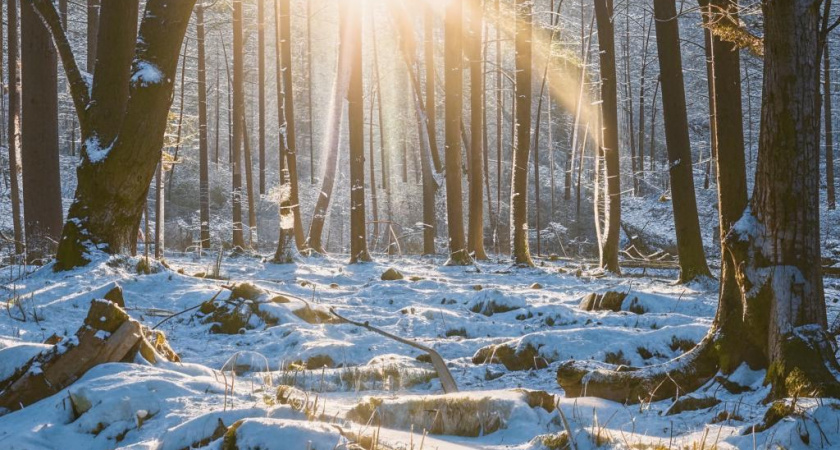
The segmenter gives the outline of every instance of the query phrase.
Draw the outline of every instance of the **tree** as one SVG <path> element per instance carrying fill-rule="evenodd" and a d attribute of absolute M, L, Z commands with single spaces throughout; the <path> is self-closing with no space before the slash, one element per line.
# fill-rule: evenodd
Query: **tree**
<path fill-rule="evenodd" d="M 244 115 L 244 56 L 243 33 L 243 15 L 242 0 L 233 0 L 233 39 L 232 46 L 233 72 L 232 89 L 233 101 L 231 114 L 232 118 L 231 168 L 232 176 L 232 245 L 236 248 L 245 248 L 242 218 L 242 154 Z"/>
<path fill-rule="evenodd" d="M 425 106 L 427 126 L 429 137 L 429 141 L 434 168 L 437 173 L 442 171 L 442 165 L 439 154 L 437 140 L 436 90 L 435 72 L 434 25 L 435 15 L 431 5 L 426 4 L 424 8 L 424 54 L 426 94 Z"/>
<path fill-rule="evenodd" d="M 281 43 L 280 14 L 279 0 L 275 0 L 275 74 L 277 101 L 278 153 L 280 180 L 279 216 L 280 218 L 278 244 L 272 263 L 293 263 L 293 242 L 295 234 L 293 228 L 295 224 L 291 200 L 291 188 L 288 182 L 289 176 L 286 160 L 288 150 L 284 131 L 286 124 L 284 101 L 285 97 L 283 79 L 281 75 L 282 67 L 282 60 L 280 52 Z"/>
<path fill-rule="evenodd" d="M 265 154 L 266 150 L 265 85 L 265 4 L 265 0 L 257 0 L 258 19 L 258 75 L 258 148 L 259 170 L 259 193 L 263 195 L 266 193 L 266 158 Z"/>
<path fill-rule="evenodd" d="M 743 155 L 732 155 L 719 134 L 718 180 L 722 227 L 729 230 L 722 240 L 723 262 L 719 310 L 709 334 L 690 352 L 666 364 L 633 371 L 614 371 L 590 368 L 581 370 L 587 363 L 566 363 L 558 370 L 558 379 L 569 395 L 580 395 L 581 377 L 586 376 L 588 394 L 637 402 L 639 397 L 659 399 L 698 388 L 718 372 L 730 373 L 745 362 L 753 369 L 767 368 L 766 381 L 772 385 L 771 398 L 840 396 L 840 384 L 834 375 L 840 367 L 835 359 L 832 340 L 826 332 L 827 323 L 820 260 L 819 215 L 819 144 L 814 138 L 819 122 L 819 58 L 818 11 L 812 0 L 792 0 L 787 2 L 766 1 L 762 4 L 765 28 L 764 80 L 760 138 L 754 190 L 751 201 L 746 201 L 745 177 L 736 172 L 742 165 Z M 723 0 L 714 0 L 715 16 L 734 12 L 735 5 Z M 716 91 L 719 133 L 724 118 L 730 118 L 721 106 L 721 93 L 730 90 L 730 86 Z M 717 79 L 721 82 L 717 69 L 723 65 L 717 47 L 712 55 Z M 722 222 L 738 216 L 737 222 Z"/>
<path fill-rule="evenodd" d="M 39 260 L 52 252 L 61 232 L 63 210 L 61 200 L 61 184 L 58 141 L 58 116 L 57 65 L 55 51 L 49 33 L 38 16 L 32 4 L 24 3 L 21 8 L 22 120 L 21 146 L 23 161 L 23 193 L 25 238 L 29 261 Z"/>
<path fill-rule="evenodd" d="M 655 22 L 662 88 L 662 97 L 672 197 L 680 270 L 680 282 L 688 282 L 700 277 L 711 277 L 705 257 L 696 203 L 692 160 L 686 104 L 677 10 L 674 2 L 670 0 L 654 0 Z"/>
<path fill-rule="evenodd" d="M 468 250 L 476 260 L 486 260 L 487 256 L 484 246 L 484 210 L 483 206 L 484 160 L 484 142 L 480 137 L 484 130 L 484 76 L 482 50 L 482 30 L 484 21 L 481 0 L 471 0 L 468 4 L 468 14 L 469 34 L 467 42 L 470 73 L 470 131 L 469 164 L 471 176 L 469 182 L 469 209 Z"/>
<path fill-rule="evenodd" d="M 351 62 L 351 69 L 348 93 L 348 105 L 350 160 L 350 262 L 354 263 L 371 261 L 367 246 L 365 202 L 364 157 L 364 110 L 363 87 L 362 52 L 362 17 L 360 8 L 350 7 L 346 2 L 342 2 L 340 7 L 347 23 L 347 31 L 350 47 L 348 51 Z"/>
<path fill-rule="evenodd" d="M 471 259 L 467 251 L 464 233 L 462 193 L 462 180 L 460 170 L 462 158 L 461 149 L 461 126 L 463 98 L 462 59 L 462 14 L 463 6 L 461 1 L 452 1 L 447 4 L 445 12 L 445 58 L 444 62 L 445 78 L 445 159 L 446 171 L 445 175 L 447 212 L 450 256 L 447 265 L 467 265 L 471 263 Z"/>
<path fill-rule="evenodd" d="M 620 272 L 618 261 L 621 214 L 621 201 L 617 101 L 617 87 L 613 15 L 613 0 L 594 0 L 600 52 L 602 129 L 602 139 L 599 139 L 606 166 L 606 224 L 602 234 L 599 238 L 600 264 L 602 268 L 615 273 Z"/>
<path fill-rule="evenodd" d="M 510 219 L 511 227 L 511 250 L 515 265 L 534 266 L 529 252 L 528 231 L 527 221 L 528 217 L 527 195 L 528 185 L 528 172 L 530 153 L 532 74 L 531 68 L 532 56 L 532 45 L 531 2 L 527 0 L 515 0 L 516 24 L 515 30 L 516 98 L 516 138 L 513 155 Z"/>
<path fill-rule="evenodd" d="M 65 68 L 82 134 L 82 159 L 77 169 L 78 186 L 64 226 L 57 253 L 56 271 L 87 264 L 94 253 L 98 251 L 115 254 L 131 250 L 136 244 L 137 233 L 150 183 L 161 154 L 168 110 L 171 103 L 174 77 L 180 48 L 195 1 L 148 0 L 138 36 L 136 2 L 106 1 L 101 10 L 102 21 L 98 38 L 99 55 L 92 83 L 82 75 L 55 7 L 49 0 L 29 0 L 36 8 L 50 31 Z"/>
<path fill-rule="evenodd" d="M 94 74 L 97 52 L 97 47 L 99 31 L 100 15 L 100 4 L 102 0 L 87 0 L 87 20 L 86 24 L 87 54 L 87 72 L 92 75 Z"/>
<path fill-rule="evenodd" d="M 196 18 L 196 29 L 198 53 L 197 85 L 198 93 L 199 125 L 199 185 L 200 207 L 200 244 L 202 249 L 209 249 L 211 244 L 210 240 L 209 185 L 209 159 L 208 136 L 207 97 L 206 66 L 204 3 L 199 2 L 195 10 Z M 218 120 L 216 126 L 218 132 Z"/>
<path fill-rule="evenodd" d="M 306 246 L 304 239 L 300 205 L 298 175 L 296 158 L 297 152 L 295 121 L 294 94 L 292 73 L 291 22 L 290 0 L 280 0 L 279 4 L 280 10 L 279 21 L 280 19 L 281 39 L 282 74 L 284 85 L 284 105 L 286 121 L 287 155 L 287 166 L 289 173 L 289 178 L 291 201 L 293 210 L 295 242 L 300 251 Z"/>
<path fill-rule="evenodd" d="M 828 210 L 834 210 L 836 206 L 836 201 L 834 167 L 834 153 L 832 99 L 831 84 L 832 86 L 830 48 L 827 34 L 823 54 L 824 85 L 823 90 L 824 121 L 825 125 L 825 143 L 826 149 L 825 154 L 827 195 Z"/>
<path fill-rule="evenodd" d="M 15 252 L 17 254 L 23 253 L 24 247 L 23 233 L 21 221 L 19 182 L 18 175 L 20 171 L 19 164 L 20 114 L 19 101 L 20 89 L 18 66 L 18 25 L 17 0 L 7 0 L 8 25 L 7 29 L 8 47 L 8 74 L 9 80 L 8 97 L 9 101 L 8 130 L 8 140 L 10 187 L 10 191 Z"/>

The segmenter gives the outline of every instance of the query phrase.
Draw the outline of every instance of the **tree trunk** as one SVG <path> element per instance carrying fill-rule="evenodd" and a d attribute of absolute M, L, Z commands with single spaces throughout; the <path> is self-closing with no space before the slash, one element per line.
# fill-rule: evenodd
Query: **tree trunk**
<path fill-rule="evenodd" d="M 292 71 L 291 28 L 291 21 L 290 0 L 280 0 L 280 14 L 282 73 L 284 83 L 286 128 L 287 148 L 287 165 L 289 172 L 289 179 L 291 200 L 293 207 L 295 241 L 299 250 L 306 246 L 304 238 L 300 204 L 298 176 L 296 157 L 297 153 L 295 122 L 294 93 Z"/>
<path fill-rule="evenodd" d="M 259 170 L 259 192 L 262 196 L 266 194 L 266 135 L 266 125 L 265 110 L 266 106 L 265 97 L 265 76 L 266 78 L 265 62 L 265 0 L 257 0 L 258 42 L 257 47 L 258 55 L 258 68 L 257 72 L 258 82 L 258 148 Z"/>
<path fill-rule="evenodd" d="M 165 197 L 164 195 L 165 189 L 164 162 L 162 158 L 157 167 L 155 175 L 155 239 L 154 243 L 155 251 L 155 259 L 159 260 L 163 259 L 165 243 Z"/>
<path fill-rule="evenodd" d="M 618 261 L 621 214 L 621 201 L 617 101 L 617 88 L 613 15 L 613 0 L 594 0 L 600 53 L 601 91 L 601 103 L 603 127 L 601 143 L 606 169 L 607 208 L 605 229 L 600 243 L 600 266 L 606 270 L 616 273 L 620 272 Z"/>
<path fill-rule="evenodd" d="M 21 220 L 19 182 L 18 175 L 20 171 L 19 162 L 20 136 L 20 109 L 19 105 L 20 91 L 20 83 L 18 67 L 18 17 L 17 0 L 7 0 L 7 7 L 8 25 L 7 30 L 8 36 L 8 89 L 9 107 L 7 136 L 8 141 L 11 207 L 13 216 L 12 220 L 13 224 L 15 253 L 20 255 L 24 250 L 24 240 Z"/>
<path fill-rule="evenodd" d="M 253 248 L 256 242 L 258 245 L 258 235 L 256 213 L 256 199 L 253 178 L 253 167 L 251 143 L 246 120 L 243 114 L 242 123 L 244 150 L 244 162 L 246 181 L 246 188 L 248 200 L 248 246 Z"/>
<path fill-rule="evenodd" d="M 63 211 L 61 197 L 61 182 L 59 162 L 58 130 L 57 69 L 55 50 L 48 31 L 41 21 L 32 5 L 24 1 L 21 7 L 22 123 L 22 147 L 24 225 L 27 254 L 30 262 L 38 261 L 53 253 L 61 232 Z"/>
<path fill-rule="evenodd" d="M 483 197 L 484 169 L 483 165 L 484 149 L 481 137 L 483 131 L 484 101 L 482 42 L 483 15 L 481 0 L 473 0 L 468 3 L 468 10 L 469 36 L 467 40 L 470 71 L 470 133 L 471 137 L 469 155 L 471 177 L 469 184 L 469 213 L 468 250 L 476 260 L 486 260 L 487 256 L 484 246 L 484 212 Z"/>
<path fill-rule="evenodd" d="M 281 37 L 279 0 L 275 0 L 275 75 L 277 102 L 278 152 L 280 192 L 279 207 L 279 218 L 280 218 L 277 248 L 272 262 L 280 264 L 293 263 L 294 218 L 294 214 L 292 210 L 291 195 L 286 159 L 288 150 L 285 133 L 286 125 L 284 102 L 285 98 L 284 87 L 282 78 Z"/>
<path fill-rule="evenodd" d="M 316 164 L 314 156 L 314 133 L 313 110 L 313 87 L 312 38 L 312 5 L 313 1 L 306 1 L 306 8 L 307 25 L 306 29 L 307 49 L 307 78 L 308 114 L 309 148 L 310 184 L 315 185 L 315 168 Z"/>
<path fill-rule="evenodd" d="M 82 76 L 54 6 L 47 0 L 32 0 L 51 32 L 67 73 L 82 131 L 82 160 L 77 169 L 78 186 L 59 245 L 56 271 L 89 263 L 92 254 L 101 251 L 114 254 L 131 250 L 136 242 L 137 231 L 151 180 L 160 157 L 168 110 L 171 103 L 174 77 L 180 48 L 194 1 L 148 0 L 137 39 L 136 14 L 132 22 L 125 18 L 131 11 L 124 2 L 110 1 L 103 4 L 102 17 L 111 17 L 101 31 L 98 45 L 101 50 L 91 90 L 86 78 Z M 107 105 L 125 105 L 114 109 L 123 113 L 108 115 L 101 111 Z M 110 130 L 118 130 L 112 142 L 103 142 L 98 136 L 107 136 Z M 123 97 L 119 88 L 107 89 L 108 86 L 128 86 L 127 95 Z"/>
<path fill-rule="evenodd" d="M 825 130 L 825 154 L 827 194 L 827 202 L 829 210 L 834 210 L 836 206 L 835 182 L 834 169 L 834 156 L 832 98 L 831 84 L 832 86 L 830 48 L 828 37 L 827 35 L 823 53 L 824 85 L 824 95 L 823 99 Z"/>
<path fill-rule="evenodd" d="M 531 77 L 532 52 L 531 47 L 532 30 L 531 2 L 524 0 L 515 0 L 516 25 L 515 29 L 516 101 L 516 115 L 515 119 L 516 141 L 513 152 L 510 217 L 511 235 L 511 250 L 515 265 L 534 266 L 529 251 L 528 226 L 527 222 L 528 216 L 527 194 L 528 188 L 528 172 L 530 152 L 532 82 Z"/>
<path fill-rule="evenodd" d="M 662 87 L 663 108 L 672 191 L 672 204 L 673 208 L 680 268 L 680 282 L 684 283 L 692 281 L 699 277 L 711 277 L 705 257 L 697 209 L 690 139 L 689 135 L 684 83 L 676 5 L 672 0 L 654 0 L 654 7 L 657 41 Z"/>
<path fill-rule="evenodd" d="M 709 0 L 699 0 L 702 11 L 702 18 L 704 29 L 705 52 L 707 77 L 709 89 L 708 101 L 709 109 L 709 121 L 710 135 L 709 140 L 710 156 L 705 168 L 704 185 L 704 189 L 708 189 L 710 185 L 712 167 L 717 157 L 717 136 L 715 112 L 714 89 L 714 71 L 712 53 L 712 41 L 713 35 L 710 28 L 709 30 L 711 10 L 709 10 Z"/>
<path fill-rule="evenodd" d="M 434 36 L 434 25 L 435 15 L 432 6 L 427 4 L 424 8 L 424 46 L 426 94 L 426 101 L 425 108 L 430 148 L 435 171 L 439 173 L 442 171 L 442 163 L 439 154 L 437 142 L 436 87 L 435 77 Z"/>
<path fill-rule="evenodd" d="M 197 72 L 198 84 L 199 140 L 199 183 L 200 205 L 200 244 L 202 249 L 210 249 L 210 240 L 209 187 L 209 159 L 207 119 L 207 95 L 206 72 L 205 30 L 204 15 L 204 6 L 202 2 L 196 5 L 196 29 L 198 52 L 198 68 Z"/>
<path fill-rule="evenodd" d="M 462 180 L 460 169 L 462 160 L 461 143 L 461 129 L 463 94 L 462 55 L 462 2 L 448 2 L 445 13 L 445 132 L 446 197 L 450 255 L 447 265 L 467 265 L 472 262 L 466 247 L 463 222 Z"/>
<path fill-rule="evenodd" d="M 87 71 L 90 75 L 94 75 L 96 62 L 98 40 L 100 17 L 100 4 L 101 0 L 87 0 L 87 31 L 86 35 L 87 39 Z"/>
<path fill-rule="evenodd" d="M 350 67 L 351 61 L 348 52 L 349 44 L 345 38 L 344 32 L 345 23 L 341 20 L 341 26 L 339 46 L 339 59 L 328 112 L 328 121 L 326 129 L 327 140 L 322 151 L 323 158 L 322 165 L 323 174 L 321 190 L 315 205 L 305 246 L 315 252 L 322 254 L 326 253 L 322 240 L 323 229 L 329 209 L 332 194 L 334 186 L 338 159 L 340 134 L 343 111 L 343 102 L 348 91 L 350 76 Z M 291 159 L 287 162 L 291 166 Z M 292 86 L 286 86 L 288 90 Z M 287 130 L 292 126 L 288 125 Z"/>
<path fill-rule="evenodd" d="M 350 162 L 350 263 L 369 262 L 371 258 L 368 251 L 366 225 L 364 163 L 364 110 L 363 87 L 362 52 L 362 18 L 361 9 L 351 7 L 344 1 L 340 6 L 341 10 L 347 23 L 346 34 L 350 41 L 350 48 L 346 50 L 349 54 L 351 69 L 348 93 L 348 106 Z"/>
<path fill-rule="evenodd" d="M 725 120 L 736 118 L 741 98 L 730 94 L 739 89 L 738 55 L 732 45 L 714 38 L 715 97 L 719 136 L 718 178 L 723 257 L 719 312 L 708 335 L 694 350 L 664 365 L 619 372 L 585 367 L 586 363 L 566 363 L 558 370 L 558 379 L 569 395 L 581 394 L 581 378 L 586 375 L 588 395 L 635 401 L 640 395 L 653 401 L 698 388 L 720 370 L 729 374 L 745 361 L 754 369 L 767 369 L 766 379 L 772 386 L 771 397 L 840 397 L 840 384 L 835 377 L 838 367 L 830 337 L 826 333 L 826 311 L 820 262 L 819 221 L 819 144 L 814 138 L 819 122 L 819 57 L 818 10 L 810 0 L 792 0 L 788 2 L 764 2 L 765 51 L 762 117 L 755 190 L 751 202 L 747 202 L 743 147 L 737 152 L 738 138 L 730 133 L 737 128 L 723 126 Z M 736 5 L 726 0 L 713 0 L 712 5 L 731 15 L 714 14 L 714 20 L 737 20 Z"/>
<path fill-rule="evenodd" d="M 232 46 L 233 72 L 232 87 L 233 93 L 231 118 L 232 128 L 231 168 L 232 174 L 232 244 L 234 248 L 245 248 L 242 218 L 242 155 L 244 112 L 244 59 L 243 14 L 242 0 L 233 0 L 233 41 Z"/>

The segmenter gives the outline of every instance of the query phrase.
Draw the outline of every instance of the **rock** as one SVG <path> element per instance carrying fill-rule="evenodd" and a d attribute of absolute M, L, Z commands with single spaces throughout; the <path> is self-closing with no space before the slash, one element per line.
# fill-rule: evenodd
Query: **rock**
<path fill-rule="evenodd" d="M 472 358 L 473 364 L 503 364 L 509 371 L 519 371 L 535 369 L 545 369 L 552 362 L 540 355 L 538 350 L 529 344 L 520 349 L 515 349 L 509 344 L 500 344 L 498 345 L 492 345 L 479 349 Z"/>
<path fill-rule="evenodd" d="M 483 286 L 479 284 L 473 286 L 472 289 L 476 291 L 481 291 L 483 290 Z"/>
<path fill-rule="evenodd" d="M 386 281 L 395 281 L 404 279 L 404 275 L 396 269 L 392 268 L 388 268 L 381 276 L 381 280 Z"/>
<path fill-rule="evenodd" d="M 245 282 L 243 283 L 238 283 L 231 288 L 231 294 L 230 299 L 241 299 L 254 301 L 258 299 L 267 292 L 251 283 Z"/>
<path fill-rule="evenodd" d="M 703 409 L 708 409 L 713 407 L 720 403 L 720 400 L 712 397 L 701 397 L 683 396 L 673 403 L 671 407 L 667 410 L 665 415 L 673 415 L 688 411 L 695 411 Z"/>
<path fill-rule="evenodd" d="M 621 311 L 622 304 L 627 296 L 627 294 L 613 291 L 609 291 L 602 294 L 596 293 L 591 293 L 585 296 L 582 300 L 579 307 L 585 311 L 611 311 L 616 312 Z"/>
<path fill-rule="evenodd" d="M 538 290 L 543 289 L 543 285 L 542 285 L 539 283 L 533 283 L 530 287 L 530 289 Z"/>

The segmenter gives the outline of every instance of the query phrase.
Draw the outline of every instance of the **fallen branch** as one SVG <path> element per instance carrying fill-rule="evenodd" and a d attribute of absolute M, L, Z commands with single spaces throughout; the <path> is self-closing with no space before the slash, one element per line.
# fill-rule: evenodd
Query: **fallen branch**
<path fill-rule="evenodd" d="M 448 394 L 458 392 L 457 385 L 449 370 L 445 362 L 438 352 L 429 347 L 411 340 L 394 335 L 378 328 L 372 326 L 367 322 L 361 323 L 346 318 L 340 315 L 332 307 L 328 310 L 341 321 L 353 325 L 364 328 L 398 342 L 418 349 L 428 354 L 441 382 L 444 392 Z"/>

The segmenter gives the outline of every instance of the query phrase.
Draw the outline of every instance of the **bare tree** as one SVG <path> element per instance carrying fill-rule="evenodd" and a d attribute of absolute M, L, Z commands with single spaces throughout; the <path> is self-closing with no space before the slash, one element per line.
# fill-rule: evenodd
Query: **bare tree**
<path fill-rule="evenodd" d="M 8 86 L 9 111 L 8 118 L 8 141 L 11 206 L 12 210 L 15 253 L 20 255 L 24 250 L 24 241 L 20 207 L 21 205 L 18 175 L 20 171 L 19 162 L 20 136 L 20 109 L 19 105 L 20 91 L 20 83 L 18 67 L 18 17 L 17 0 L 7 0 L 8 25 L 7 29 L 8 51 L 8 75 L 9 79 Z"/>
<path fill-rule="evenodd" d="M 515 0 L 516 26 L 515 30 L 516 96 L 516 139 L 513 152 L 513 158 L 510 218 L 511 236 L 511 250 L 515 265 L 534 266 L 529 250 L 527 193 L 528 189 L 528 172 L 530 153 L 531 115 L 532 77 L 531 65 L 532 61 L 532 19 L 531 15 L 532 3 L 528 0 Z"/>
<path fill-rule="evenodd" d="M 482 48 L 482 32 L 484 19 L 481 0 L 471 0 L 468 4 L 468 22 L 469 26 L 467 44 L 467 52 L 469 60 L 470 86 L 470 129 L 469 164 L 471 176 L 469 182 L 469 224 L 467 250 L 478 260 L 486 260 L 487 256 L 484 246 L 484 207 L 483 203 L 484 163 L 484 141 L 480 138 L 484 129 L 484 78 Z"/>
<path fill-rule="evenodd" d="M 197 86 L 198 92 L 199 126 L 199 185 L 200 207 L 200 244 L 202 249 L 210 249 L 210 240 L 209 185 L 209 158 L 208 135 L 207 100 L 206 64 L 204 3 L 198 2 L 195 12 L 196 22 L 196 30 L 198 53 Z M 218 132 L 218 119 L 215 125 Z"/>
<path fill-rule="evenodd" d="M 230 113 L 232 125 L 231 160 L 232 184 L 232 245 L 236 248 L 245 248 L 242 218 L 242 151 L 245 101 L 244 96 L 244 62 L 243 11 L 242 0 L 233 0 L 233 16 L 232 20 L 233 28 L 232 56 L 233 62 L 232 93 L 232 109 Z"/>
<path fill-rule="evenodd" d="M 699 277 L 711 277 L 706 261 L 698 216 L 686 104 L 677 10 L 674 2 L 670 0 L 654 0 L 654 9 L 659 60 L 662 85 L 662 95 L 671 188 L 680 270 L 680 282 L 690 282 Z"/>
<path fill-rule="evenodd" d="M 362 52 L 362 16 L 360 8 L 350 7 L 346 1 L 340 4 L 341 12 L 345 17 L 350 48 L 349 55 L 351 62 L 351 69 L 348 93 L 348 107 L 350 162 L 350 263 L 354 263 L 371 261 L 367 243 L 365 202 L 364 157 L 364 110 L 363 87 Z"/>

